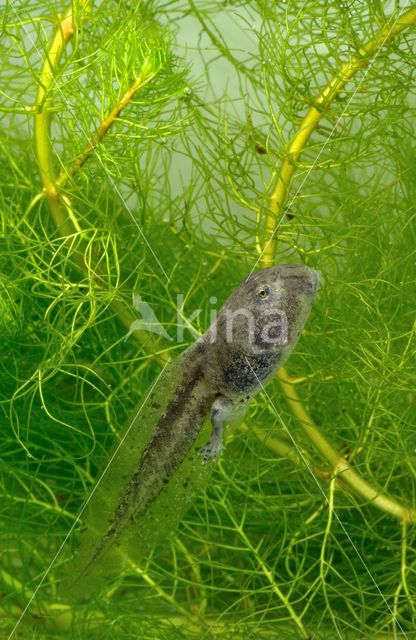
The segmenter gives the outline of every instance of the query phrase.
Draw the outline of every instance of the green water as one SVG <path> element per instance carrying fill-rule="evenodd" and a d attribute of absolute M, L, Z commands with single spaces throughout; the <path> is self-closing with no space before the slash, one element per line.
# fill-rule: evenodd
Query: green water
<path fill-rule="evenodd" d="M 414 155 L 414 7 L 375 2 L 249 2 L 75 3 L 73 37 L 58 16 L 71 8 L 55 1 L 30 1 L 5 6 L 1 44 L 3 90 L 0 94 L 1 142 L 0 314 L 1 580 L 0 637 L 9 638 L 170 639 L 394 640 L 416 637 L 414 521 L 416 460 L 414 344 L 416 169 Z M 208 325 L 233 288 L 271 254 L 275 262 L 304 263 L 320 271 L 322 283 L 308 323 L 286 368 L 292 384 L 282 375 L 253 400 L 243 425 L 228 428 L 224 456 L 200 479 L 189 469 L 195 489 L 189 496 L 170 484 L 165 497 L 169 524 L 159 528 L 156 517 L 142 522 L 129 543 L 129 561 L 114 554 L 109 566 L 96 567 L 102 583 L 98 590 L 79 584 L 80 603 L 65 601 L 63 585 L 71 580 L 84 548 L 94 544 L 94 529 L 82 533 L 94 484 L 134 411 L 158 377 L 167 358 L 175 359 Z M 105 485 L 91 504 L 99 531 L 113 487 Z M 146 307 L 137 308 L 137 293 L 154 314 L 152 328 L 127 335 Z M 321 89 L 335 78 L 339 83 L 322 104 Z M 267 199 L 278 186 L 283 200 Z"/>

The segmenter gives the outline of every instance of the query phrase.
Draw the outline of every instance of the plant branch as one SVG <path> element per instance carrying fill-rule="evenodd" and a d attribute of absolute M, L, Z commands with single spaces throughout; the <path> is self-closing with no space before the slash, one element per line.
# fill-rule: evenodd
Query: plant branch
<path fill-rule="evenodd" d="M 44 193 L 48 201 L 56 226 L 66 235 L 71 235 L 74 231 L 72 222 L 68 219 L 67 212 L 60 202 L 55 185 L 55 175 L 53 165 L 52 149 L 50 137 L 50 131 L 53 112 L 51 108 L 51 91 L 54 85 L 56 73 L 67 44 L 71 39 L 74 33 L 74 17 L 72 7 L 64 16 L 60 23 L 44 61 L 41 70 L 36 98 L 36 110 L 34 118 L 34 124 L 35 146 Z M 80 5 L 83 9 L 89 5 L 89 0 L 81 0 Z"/>
<path fill-rule="evenodd" d="M 60 24 L 42 68 L 40 86 L 37 97 L 38 109 L 47 104 L 50 109 L 44 109 L 35 115 L 35 139 L 44 192 L 50 206 L 56 225 L 69 237 L 79 225 L 68 219 L 66 208 L 63 204 L 59 191 L 69 178 L 81 169 L 122 111 L 129 103 L 136 92 L 156 75 L 145 67 L 122 98 L 103 121 L 80 157 L 56 179 L 52 159 L 52 148 L 50 140 L 51 106 L 49 95 L 52 88 L 62 54 L 74 31 L 73 14 L 69 10 Z M 283 368 L 279 373 L 279 379 L 283 390 L 295 414 L 301 419 L 301 423 L 307 434 L 317 448 L 331 463 L 335 472 L 346 485 L 387 513 L 408 521 L 416 519 L 415 513 L 380 493 L 359 477 L 350 467 L 344 457 L 340 456 L 324 438 L 305 411 L 286 372 Z M 314 102 L 321 105 L 321 111 L 329 106 L 336 95 L 354 73 L 369 61 L 364 57 L 374 55 L 384 43 L 416 20 L 416 8 L 403 15 L 393 26 L 386 25 L 376 37 L 360 49 L 361 58 L 344 65 L 340 72 Z M 302 139 L 304 145 L 317 124 L 316 115 L 318 111 L 317 107 L 313 107 L 304 119 L 299 133 L 292 142 L 288 156 L 283 164 L 270 201 L 268 222 L 276 202 L 281 209 L 288 192 L 287 187 L 282 193 L 283 200 L 273 200 L 273 195 L 286 182 L 280 177 L 290 166 L 294 171 L 293 152 L 297 149 L 295 160 L 299 160 Z M 299 462 L 299 458 L 291 446 L 276 438 L 264 438 L 264 433 L 257 429 L 256 434 L 270 450 Z M 164 364 L 169 357 L 166 352 L 156 353 L 156 342 L 143 331 L 135 331 L 133 335 L 157 361 Z M 125 304 L 113 299 L 109 306 L 122 324 L 128 329 L 135 318 Z M 315 123 L 314 127 L 304 127 L 308 118 Z M 265 251 L 264 261 L 267 265 L 269 253 Z M 319 476 L 326 477 L 325 473 L 317 471 Z M 81 265 L 85 271 L 85 262 Z M 89 3 L 84 0 L 85 6 Z"/>
<path fill-rule="evenodd" d="M 56 177 L 53 164 L 50 130 L 53 110 L 49 95 L 53 87 L 60 61 L 66 46 L 74 32 L 74 22 L 72 10 L 69 10 L 62 19 L 42 67 L 40 82 L 36 102 L 38 111 L 35 116 L 35 141 L 44 194 L 51 209 L 56 225 L 64 235 L 70 236 L 81 227 L 72 216 L 72 221 L 67 219 L 67 208 L 62 200 L 61 190 L 68 180 L 78 172 L 91 156 L 97 145 L 103 138 L 122 111 L 129 103 L 137 91 L 153 78 L 155 74 L 145 70 L 139 75 L 110 113 L 103 121 L 82 153 L 70 166 L 62 170 L 58 177 Z M 292 446 L 277 438 L 265 437 L 263 432 L 256 428 L 256 436 L 272 451 L 278 455 L 288 457 L 300 464 L 299 456 Z M 156 353 L 156 342 L 143 331 L 134 331 L 132 336 L 162 365 L 170 358 L 167 352 Z M 128 330 L 135 317 L 125 304 L 113 298 L 109 306 L 121 323 Z M 85 263 L 80 257 L 76 260 L 78 265 L 85 271 Z M 240 430 L 247 430 L 247 425 L 241 424 Z M 84 7 L 89 3 L 85 0 Z"/>
<path fill-rule="evenodd" d="M 277 246 L 276 232 L 292 179 L 300 158 L 301 153 L 305 148 L 311 135 L 316 129 L 322 117 L 347 83 L 359 70 L 367 66 L 382 48 L 386 46 L 399 34 L 406 29 L 416 24 L 416 6 L 395 19 L 392 17 L 386 25 L 380 30 L 378 34 L 359 49 L 358 54 L 349 61 L 344 63 L 336 75 L 315 98 L 312 105 L 302 120 L 299 128 L 289 145 L 276 179 L 273 190 L 268 200 L 265 231 L 265 241 L 262 253 L 262 262 L 265 267 L 270 266 L 274 263 Z"/>
<path fill-rule="evenodd" d="M 416 6 L 395 19 L 391 18 L 389 22 L 381 29 L 377 35 L 359 49 L 358 55 L 342 65 L 338 73 L 333 79 L 316 97 L 313 104 L 303 119 L 299 129 L 289 145 L 287 154 L 284 158 L 276 179 L 274 188 L 269 198 L 266 217 L 265 238 L 262 254 L 262 265 L 266 267 L 274 264 L 277 247 L 276 232 L 279 218 L 288 195 L 290 185 L 301 154 L 324 113 L 328 110 L 334 99 L 358 70 L 368 65 L 375 55 L 397 35 L 410 26 L 416 24 Z M 281 388 L 294 414 L 298 419 L 307 435 L 316 448 L 330 463 L 337 478 L 355 492 L 381 510 L 405 522 L 416 522 L 416 510 L 404 506 L 375 489 L 358 475 L 351 467 L 345 457 L 337 452 L 320 432 L 305 409 L 286 370 L 283 368 L 277 373 Z"/>
<path fill-rule="evenodd" d="M 416 510 L 402 505 L 373 487 L 356 473 L 349 464 L 346 458 L 339 453 L 325 438 L 316 426 L 306 410 L 294 386 L 288 379 L 287 372 L 281 369 L 278 373 L 279 381 L 284 394 L 294 414 L 298 419 L 305 432 L 318 451 L 330 462 L 335 476 L 356 493 L 381 510 L 405 522 L 416 523 Z"/>
<path fill-rule="evenodd" d="M 82 167 L 94 151 L 99 143 L 127 105 L 131 102 L 136 92 L 148 83 L 156 75 L 155 71 L 151 72 L 146 70 L 146 65 L 137 77 L 131 86 L 127 90 L 123 96 L 110 113 L 103 121 L 97 130 L 92 136 L 91 142 L 85 148 L 83 152 L 69 167 L 62 170 L 55 183 L 56 190 L 60 190 L 65 185 L 69 178 L 74 176 Z"/>
<path fill-rule="evenodd" d="M 35 116 L 35 140 L 44 192 L 50 206 L 56 225 L 66 236 L 74 233 L 74 224 L 67 217 L 67 212 L 60 197 L 59 191 L 69 178 L 81 169 L 122 111 L 129 103 L 136 92 L 155 76 L 148 69 L 144 69 L 114 108 L 101 124 L 82 154 L 74 163 L 56 178 L 53 166 L 50 130 L 52 110 L 49 96 L 63 52 L 74 31 L 73 14 L 71 10 L 63 17 L 42 68 L 37 100 L 38 112 Z M 416 22 L 416 9 L 412 9 L 399 18 L 394 24 L 388 23 L 377 36 L 359 50 L 359 55 L 343 65 L 339 73 L 319 95 L 303 120 L 299 131 L 294 138 L 282 166 L 269 202 L 266 230 L 272 225 L 287 196 L 289 184 L 301 152 L 324 111 L 350 78 L 374 56 L 380 48 L 407 27 Z M 286 371 L 282 368 L 279 373 L 279 381 L 291 407 L 309 437 L 319 451 L 328 459 L 337 475 L 349 487 L 384 511 L 403 520 L 414 521 L 416 517 L 415 511 L 402 506 L 379 492 L 359 477 L 344 458 L 327 442 L 303 407 Z M 261 430 L 256 430 L 256 435 L 274 452 L 297 460 L 298 456 L 291 446 L 276 438 L 265 438 Z M 134 331 L 134 337 L 160 362 L 165 362 L 169 357 L 166 352 L 155 353 L 156 343 L 143 331 Z M 110 304 L 111 309 L 126 328 L 136 319 L 124 303 L 114 300 Z M 269 239 L 265 249 L 264 262 L 265 266 L 273 259 L 276 247 Z M 85 0 L 82 4 L 85 8 L 89 2 Z"/>
<path fill-rule="evenodd" d="M 36 100 L 36 111 L 34 119 L 35 146 L 43 188 L 43 193 L 50 207 L 55 224 L 64 237 L 71 238 L 82 230 L 73 212 L 68 198 L 60 191 L 68 179 L 81 169 L 122 111 L 130 102 L 137 91 L 156 75 L 156 71 L 145 60 L 140 73 L 121 99 L 101 124 L 82 154 L 70 167 L 62 171 L 58 178 L 55 173 L 53 159 L 53 149 L 50 136 L 53 110 L 51 95 L 63 53 L 75 30 L 74 14 L 71 8 L 62 18 L 42 66 Z M 136 317 L 123 302 L 113 299 L 109 306 L 119 320 L 128 330 Z M 165 355 L 157 352 L 157 344 L 145 331 L 135 330 L 132 335 L 162 364 L 166 361 Z M 76 248 L 73 257 L 80 271 L 86 273 L 87 267 L 81 253 Z M 80 7 L 86 10 L 90 5 L 90 0 L 80 0 Z M 97 273 L 95 279 L 100 280 Z"/>

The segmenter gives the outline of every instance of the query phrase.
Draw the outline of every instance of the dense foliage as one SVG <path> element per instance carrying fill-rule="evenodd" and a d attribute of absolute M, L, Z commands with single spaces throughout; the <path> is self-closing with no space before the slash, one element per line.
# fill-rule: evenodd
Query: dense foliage
<path fill-rule="evenodd" d="M 0 331 L 0 421 L 2 512 L 1 619 L 5 634 L 15 638 L 48 637 L 62 629 L 71 638 L 207 639 L 320 638 L 408 638 L 416 626 L 414 516 L 416 465 L 414 346 L 416 160 L 414 156 L 414 9 L 376 0 L 259 2 L 73 2 L 73 33 L 65 39 L 63 13 L 72 8 L 54 0 L 8 2 L 2 24 L 3 89 L 0 94 L 1 142 Z M 185 318 L 202 309 L 191 322 L 195 332 L 206 330 L 212 312 L 248 272 L 261 264 L 271 218 L 276 231 L 277 262 L 304 262 L 322 272 L 323 284 L 302 339 L 287 365 L 303 407 L 326 440 L 319 451 L 276 380 L 253 402 L 245 426 L 229 430 L 226 453 L 217 466 L 205 494 L 198 497 L 181 523 L 142 566 L 135 566 L 86 605 L 64 609 L 57 596 L 58 584 L 76 546 L 83 508 L 97 473 L 129 414 L 154 380 L 166 355 L 174 357 L 194 338 L 188 329 L 177 344 L 177 295 L 183 295 L 180 312 Z M 299 154 L 290 158 L 295 172 L 284 203 L 273 211 L 270 199 L 289 145 L 321 91 L 362 48 L 388 26 L 379 47 L 320 110 L 320 116 Z M 139 332 L 124 340 L 135 314 L 131 296 L 139 291 L 173 340 Z M 342 479 L 325 443 L 380 495 L 390 497 L 389 508 L 378 507 Z M 107 130 L 99 129 L 136 81 L 137 87 Z M 404 11 L 411 18 L 399 33 L 388 35 Z M 51 46 L 55 34 L 64 39 L 58 56 Z"/>

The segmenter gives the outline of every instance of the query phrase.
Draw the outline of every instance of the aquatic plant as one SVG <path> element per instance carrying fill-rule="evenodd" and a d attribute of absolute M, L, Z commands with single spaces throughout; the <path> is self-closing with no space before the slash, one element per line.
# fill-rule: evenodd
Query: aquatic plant
<path fill-rule="evenodd" d="M 70 7 L 53 1 L 8 2 L 2 22 L 3 87 L 0 97 L 2 144 L 0 268 L 2 505 L 1 626 L 6 637 L 50 637 L 58 631 L 72 638 L 329 638 L 407 638 L 415 627 L 415 414 L 414 389 L 415 195 L 413 55 L 416 8 L 377 0 L 273 3 L 193 2 L 93 3 L 75 0 Z M 158 375 L 164 360 L 174 357 L 209 323 L 211 313 L 250 270 L 277 261 L 304 262 L 320 270 L 324 280 L 311 319 L 286 369 L 253 404 L 244 424 L 228 431 L 226 453 L 182 520 L 142 563 L 134 564 L 84 604 L 64 604 L 59 593 L 60 581 L 70 569 L 85 507 L 99 469 L 134 407 Z M 137 316 L 131 297 L 139 292 L 171 339 L 141 330 L 125 338 Z M 176 342 L 178 318 L 184 323 L 183 340 Z"/>

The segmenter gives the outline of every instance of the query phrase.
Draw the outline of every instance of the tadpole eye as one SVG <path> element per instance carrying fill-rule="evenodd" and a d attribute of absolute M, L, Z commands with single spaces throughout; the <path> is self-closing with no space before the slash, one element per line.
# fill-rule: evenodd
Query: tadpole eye
<path fill-rule="evenodd" d="M 258 289 L 256 293 L 256 297 L 260 300 L 264 300 L 268 298 L 271 292 L 271 288 L 267 285 L 264 285 Z"/>

